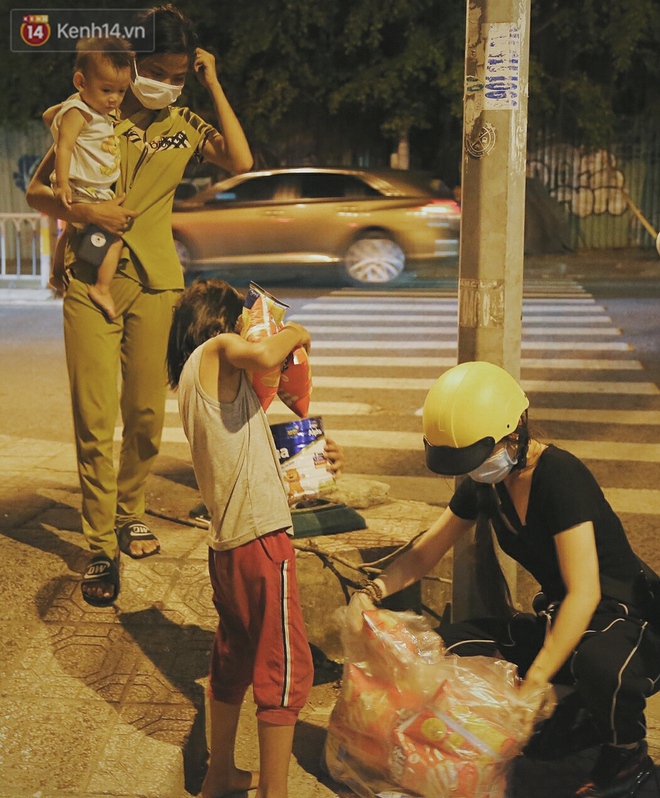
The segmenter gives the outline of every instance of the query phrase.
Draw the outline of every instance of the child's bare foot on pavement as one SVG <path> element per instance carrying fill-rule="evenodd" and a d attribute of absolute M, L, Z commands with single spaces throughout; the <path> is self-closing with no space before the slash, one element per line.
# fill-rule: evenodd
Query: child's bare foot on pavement
<path fill-rule="evenodd" d="M 204 780 L 200 794 L 201 798 L 225 798 L 231 795 L 236 795 L 237 798 L 240 793 L 257 787 L 259 780 L 259 772 L 236 769 L 230 774 L 221 776 L 213 773 L 210 768 Z"/>
<path fill-rule="evenodd" d="M 108 319 L 113 320 L 117 314 L 112 296 L 108 287 L 100 284 L 90 285 L 88 290 L 88 294 L 94 303 L 104 312 Z"/>

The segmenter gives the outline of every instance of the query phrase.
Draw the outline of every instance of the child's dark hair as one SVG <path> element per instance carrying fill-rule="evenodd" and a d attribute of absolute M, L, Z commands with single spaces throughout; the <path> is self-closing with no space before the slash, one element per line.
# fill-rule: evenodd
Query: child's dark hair
<path fill-rule="evenodd" d="M 235 331 L 236 323 L 241 316 L 244 300 L 243 296 L 225 281 L 212 279 L 204 282 L 195 282 L 181 294 L 174 308 L 173 319 L 169 335 L 167 354 L 167 363 L 169 383 L 173 389 L 178 386 L 182 370 L 188 358 L 197 347 L 217 334 Z"/>
<path fill-rule="evenodd" d="M 143 53 L 138 56 L 138 60 L 146 59 L 155 54 L 186 54 L 192 63 L 197 45 L 197 38 L 191 21 L 186 17 L 172 4 L 166 4 L 145 10 L 137 20 L 142 24 L 153 24 L 154 32 L 154 53 Z"/>
<path fill-rule="evenodd" d="M 79 40 L 76 47 L 77 53 L 74 70 L 87 75 L 100 60 L 108 60 L 116 69 L 129 68 L 132 64 L 134 57 L 130 42 L 120 37 L 90 37 Z"/>

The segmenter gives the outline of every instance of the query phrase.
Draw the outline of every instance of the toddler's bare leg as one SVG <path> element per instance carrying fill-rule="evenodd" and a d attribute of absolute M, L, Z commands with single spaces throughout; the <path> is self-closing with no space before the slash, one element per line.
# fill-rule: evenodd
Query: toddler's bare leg
<path fill-rule="evenodd" d="M 64 294 L 66 289 L 65 276 L 65 249 L 71 233 L 72 229 L 68 224 L 61 233 L 57 240 L 55 250 L 52 258 L 49 285 L 55 296 L 60 297 Z"/>
<path fill-rule="evenodd" d="M 218 701 L 210 696 L 210 753 L 208 769 L 201 791 L 202 798 L 220 798 L 256 787 L 259 779 L 259 773 L 237 769 L 234 759 L 234 750 L 241 705 L 228 704 Z"/>
<path fill-rule="evenodd" d="M 123 245 L 123 241 L 119 237 L 109 248 L 102 263 L 98 269 L 96 283 L 89 287 L 88 293 L 93 302 L 100 307 L 110 320 L 115 318 L 116 312 L 114 302 L 110 290 L 110 286 L 118 265 Z"/>

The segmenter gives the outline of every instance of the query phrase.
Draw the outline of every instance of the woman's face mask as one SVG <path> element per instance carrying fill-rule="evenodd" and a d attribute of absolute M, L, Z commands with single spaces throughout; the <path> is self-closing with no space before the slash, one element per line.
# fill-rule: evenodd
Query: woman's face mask
<path fill-rule="evenodd" d="M 507 477 L 517 462 L 517 458 L 513 460 L 509 454 L 507 446 L 504 446 L 488 458 L 478 467 L 468 474 L 474 481 L 482 483 L 493 484 L 500 482 Z"/>
<path fill-rule="evenodd" d="M 183 85 L 174 85 L 158 81 L 140 76 L 137 72 L 137 65 L 135 65 L 135 77 L 131 82 L 131 87 L 134 94 L 144 107 L 151 110 L 161 110 L 174 103 L 179 97 L 183 88 Z"/>

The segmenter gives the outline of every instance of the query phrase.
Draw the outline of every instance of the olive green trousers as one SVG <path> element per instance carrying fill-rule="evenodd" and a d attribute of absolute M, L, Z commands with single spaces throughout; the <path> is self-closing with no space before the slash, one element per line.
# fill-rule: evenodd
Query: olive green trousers
<path fill-rule="evenodd" d="M 147 477 L 159 450 L 164 418 L 167 387 L 166 353 L 173 306 L 180 292 L 174 290 L 154 291 L 131 279 L 118 275 L 113 280 L 111 290 L 117 312 L 116 318 L 110 322 L 87 294 L 89 279 L 81 274 L 81 279 L 73 278 L 64 299 L 64 333 L 67 365 L 70 383 L 79 476 L 82 493 L 82 527 L 92 552 L 114 557 L 118 549 L 116 527 L 142 516 L 145 510 L 145 486 Z M 113 444 L 119 409 L 123 426 L 118 468 L 113 460 Z"/>

